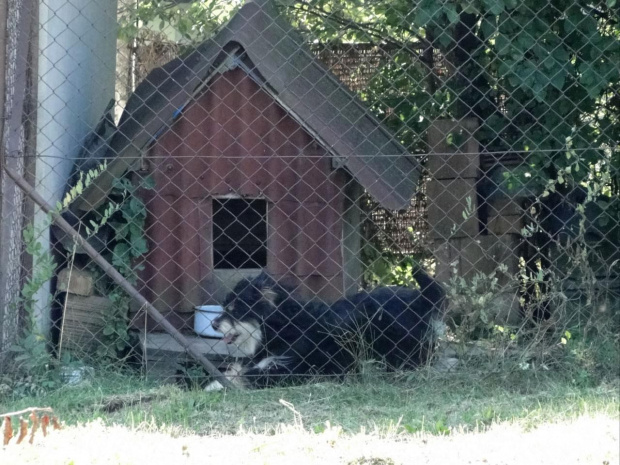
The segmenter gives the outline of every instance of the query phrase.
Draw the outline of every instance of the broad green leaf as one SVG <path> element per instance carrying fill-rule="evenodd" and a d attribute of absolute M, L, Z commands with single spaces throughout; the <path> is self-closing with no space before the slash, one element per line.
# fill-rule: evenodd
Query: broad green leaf
<path fill-rule="evenodd" d="M 562 90 L 564 86 L 566 79 L 566 72 L 562 71 L 557 73 L 551 78 L 551 84 L 559 90 Z"/>
<path fill-rule="evenodd" d="M 444 6 L 444 12 L 446 15 L 450 24 L 454 24 L 458 22 L 460 18 L 459 14 L 457 13 L 456 8 L 454 4 L 449 3 Z"/>
<path fill-rule="evenodd" d="M 504 2 L 503 0 L 483 0 L 483 3 L 486 9 L 491 13 L 495 15 L 499 15 L 503 12 L 505 7 Z"/>

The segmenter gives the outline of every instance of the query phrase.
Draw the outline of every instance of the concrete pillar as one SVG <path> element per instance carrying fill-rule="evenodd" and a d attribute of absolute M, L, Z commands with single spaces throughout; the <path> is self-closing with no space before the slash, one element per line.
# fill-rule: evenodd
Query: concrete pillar
<path fill-rule="evenodd" d="M 53 204 L 61 198 L 72 167 L 85 136 L 97 124 L 109 100 L 114 97 L 117 21 L 117 0 L 45 0 L 40 4 L 39 27 L 39 69 L 38 91 L 36 185 L 38 191 Z M 50 329 L 49 306 L 49 285 L 39 292 L 37 309 L 39 330 L 46 335 Z M 39 241 L 49 249 L 49 234 L 43 213 L 37 212 L 35 216 L 35 225 L 43 229 Z"/>

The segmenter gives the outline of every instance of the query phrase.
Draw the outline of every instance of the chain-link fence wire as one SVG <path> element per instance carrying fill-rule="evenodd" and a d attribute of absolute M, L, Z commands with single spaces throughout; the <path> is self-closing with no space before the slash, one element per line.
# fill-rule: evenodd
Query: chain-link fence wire
<path fill-rule="evenodd" d="M 5 68 L 5 114 L 10 115 L 12 101 L 24 107 L 17 146 L 5 122 L 2 163 L 25 176 L 80 234 L 185 335 L 189 344 L 243 384 L 268 385 L 281 379 L 303 380 L 361 372 L 376 375 L 426 366 L 428 373 L 500 368 L 575 370 L 584 377 L 615 372 L 618 363 L 620 225 L 618 131 L 618 11 L 614 1 L 594 5 L 582 2 L 441 2 L 357 4 L 337 2 L 159 3 L 91 2 L 85 8 L 66 0 L 42 3 L 33 17 L 28 52 L 19 47 L 15 28 L 26 3 L 10 1 Z M 5 385 L 30 388 L 54 366 L 71 381 L 88 367 L 122 367 L 153 377 L 209 384 L 202 368 L 67 235 L 42 214 L 3 172 L 1 354 Z M 16 100 L 10 84 L 19 73 L 18 60 L 29 77 L 22 84 L 31 101 Z M 432 282 L 440 283 L 446 298 L 442 300 Z M 222 306 L 223 315 L 213 314 L 211 305 Z"/>

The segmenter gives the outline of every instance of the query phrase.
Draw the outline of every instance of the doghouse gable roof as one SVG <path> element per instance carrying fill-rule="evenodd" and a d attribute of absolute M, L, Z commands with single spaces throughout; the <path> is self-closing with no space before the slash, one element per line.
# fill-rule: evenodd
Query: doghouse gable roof
<path fill-rule="evenodd" d="M 114 180 L 135 167 L 149 144 L 170 127 L 180 112 L 216 73 L 224 71 L 231 61 L 251 66 L 252 77 L 266 90 L 332 155 L 335 167 L 344 167 L 384 207 L 392 210 L 406 208 L 415 192 L 421 171 L 417 162 L 406 150 L 369 112 L 362 102 L 319 62 L 304 45 L 290 24 L 283 20 L 269 1 L 247 2 L 220 31 L 188 54 L 152 71 L 136 89 L 129 99 L 116 131 L 109 140 L 109 161 L 106 168 L 72 205 L 75 210 L 87 211 L 99 205 L 111 190 Z"/>

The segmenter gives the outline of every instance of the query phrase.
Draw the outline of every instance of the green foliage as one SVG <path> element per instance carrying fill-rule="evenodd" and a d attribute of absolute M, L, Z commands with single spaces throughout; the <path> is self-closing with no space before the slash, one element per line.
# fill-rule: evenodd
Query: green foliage
<path fill-rule="evenodd" d="M 372 42 L 396 46 L 397 50 L 383 66 L 362 95 L 385 122 L 394 128 L 407 146 L 417 152 L 427 153 L 422 135 L 429 122 L 438 117 L 476 116 L 482 126 L 476 138 L 490 151 L 520 151 L 528 154 L 529 169 L 549 180 L 555 177 L 555 171 L 568 165 L 564 155 L 569 139 L 579 160 L 587 165 L 601 161 L 618 165 L 617 152 L 606 152 L 606 148 L 615 146 L 620 134 L 618 93 L 620 82 L 619 10 L 608 3 L 593 5 L 582 0 L 554 0 L 549 2 L 502 0 L 453 1 L 421 0 L 413 3 L 400 0 L 376 3 L 359 0 L 309 0 L 293 4 L 288 11 L 298 24 L 310 30 L 313 39 L 324 41 Z M 428 52 L 431 48 L 440 51 L 450 72 L 442 74 L 432 70 Z"/>
<path fill-rule="evenodd" d="M 61 365 L 67 366 L 73 363 L 69 354 L 62 354 L 62 361 L 54 358 L 48 348 L 48 339 L 39 332 L 35 315 L 37 303 L 36 295 L 54 275 L 56 267 L 51 255 L 39 240 L 42 233 L 46 231 L 51 223 L 51 214 L 36 230 L 31 223 L 22 231 L 26 252 L 33 257 L 33 269 L 22 288 L 20 298 L 15 303 L 15 310 L 21 307 L 26 317 L 23 334 L 11 349 L 16 355 L 13 361 L 14 371 L 6 381 L 15 395 L 38 395 L 61 384 L 62 380 L 56 368 Z M 144 230 L 146 207 L 136 194 L 138 189 L 149 189 L 153 187 L 152 179 L 148 178 L 135 185 L 126 179 L 119 180 L 115 186 L 111 199 L 103 205 L 85 229 L 86 237 L 91 237 L 108 223 L 116 233 L 116 241 L 110 257 L 111 261 L 128 280 L 135 284 L 138 267 L 132 262 L 148 251 Z M 117 359 L 117 354 L 123 351 L 129 343 L 128 322 L 129 296 L 117 286 L 104 279 L 103 273 L 93 265 L 93 269 L 107 288 L 99 291 L 113 302 L 112 310 L 105 318 L 103 333 L 104 343 L 99 345 L 97 355 L 107 362 Z M 57 211 L 68 208 L 71 203 L 106 166 L 103 165 L 82 175 L 74 187 L 57 206 Z M 74 259 L 75 249 L 69 255 L 69 264 Z"/>
<path fill-rule="evenodd" d="M 104 160 L 101 164 L 96 167 L 85 172 L 79 172 L 78 178 L 75 183 L 65 195 L 62 201 L 56 203 L 56 212 L 61 212 L 67 209 L 76 198 L 83 193 L 84 189 L 90 185 L 94 179 L 98 177 L 101 173 L 107 169 L 107 161 Z"/>
<path fill-rule="evenodd" d="M 23 235 L 26 251 L 33 258 L 33 269 L 22 288 L 19 299 L 15 303 L 15 311 L 21 307 L 26 317 L 23 329 L 17 341 L 9 348 L 15 355 L 13 361 L 14 373 L 11 379 L 12 389 L 15 395 L 21 396 L 28 395 L 36 395 L 58 385 L 58 380 L 53 370 L 53 360 L 47 346 L 48 342 L 46 337 L 40 332 L 36 318 L 37 294 L 48 281 L 53 277 L 55 269 L 55 263 L 49 251 L 45 249 L 39 240 L 41 233 L 46 230 L 51 222 L 51 218 L 48 214 L 45 223 L 36 229 L 33 224 L 28 224 L 23 231 Z"/>
<path fill-rule="evenodd" d="M 152 0 L 152 1 L 133 3 L 126 3 L 120 11 L 119 18 L 119 38 L 124 41 L 129 42 L 138 36 L 141 29 L 146 28 L 181 37 L 183 42 L 190 43 L 203 40 L 215 30 L 221 24 L 230 17 L 236 6 L 233 2 L 224 2 L 213 0 L 190 2 L 186 4 L 178 2 L 165 0 Z"/>
<path fill-rule="evenodd" d="M 403 256 L 386 252 L 381 252 L 372 244 L 367 244 L 362 253 L 362 258 L 365 265 L 364 270 L 364 280 L 365 284 L 371 287 L 382 285 L 391 285 L 412 286 L 416 285 L 413 276 L 413 270 L 417 263 L 416 257 L 411 256 Z"/>
<path fill-rule="evenodd" d="M 112 196 L 121 200 L 115 200 L 120 214 L 110 223 L 114 231 L 115 244 L 112 253 L 112 264 L 134 285 L 137 279 L 136 272 L 142 268 L 134 266 L 134 260 L 144 255 L 148 250 L 147 242 L 144 233 L 144 227 L 147 214 L 146 207 L 137 193 L 139 189 L 150 189 L 154 187 L 152 178 L 145 178 L 140 184 L 133 184 L 128 178 L 123 178 L 116 181 Z"/>
<path fill-rule="evenodd" d="M 204 388 L 210 380 L 209 376 L 205 372 L 203 367 L 195 363 L 187 363 L 179 366 L 180 375 L 188 388 L 194 390 L 200 390 Z"/>
<path fill-rule="evenodd" d="M 60 379 L 55 369 L 55 362 L 47 348 L 47 341 L 44 336 L 35 332 L 30 332 L 24 334 L 17 343 L 11 347 L 11 351 L 15 353 L 13 361 L 15 367 L 15 371 L 10 381 L 13 395 L 17 397 L 32 396 L 37 396 L 60 386 Z"/>
<path fill-rule="evenodd" d="M 456 265 L 454 263 L 451 277 L 446 286 L 447 296 L 450 306 L 446 316 L 447 323 L 453 328 L 456 338 L 460 342 L 465 342 L 477 339 L 484 336 L 490 336 L 496 328 L 497 305 L 494 305 L 494 301 L 500 293 L 503 287 L 499 284 L 499 275 L 507 275 L 507 267 L 502 264 L 494 271 L 488 274 L 477 272 L 468 278 L 459 275 Z"/>
<path fill-rule="evenodd" d="M 147 213 L 146 207 L 137 192 L 141 189 L 152 189 L 154 185 L 152 178 L 146 177 L 135 183 L 127 178 L 116 179 L 109 201 L 100 207 L 101 216 L 108 219 L 114 233 L 114 242 L 110 253 L 106 254 L 114 267 L 132 284 L 137 284 L 137 272 L 143 268 L 137 261 L 148 252 L 148 246 L 144 230 Z M 111 309 L 105 316 L 105 324 L 103 330 L 103 343 L 98 346 L 97 355 L 108 362 L 118 360 L 118 356 L 130 345 L 129 326 L 129 311 L 131 300 L 130 296 L 121 288 L 109 280 L 99 268 L 93 265 L 92 269 L 99 287 L 99 293 L 109 298 L 112 303 Z"/>
<path fill-rule="evenodd" d="M 34 319 L 35 307 L 36 303 L 35 296 L 42 286 L 52 278 L 55 268 L 55 264 L 51 255 L 43 246 L 38 239 L 42 233 L 50 224 L 51 218 L 48 216 L 44 226 L 36 229 L 32 224 L 27 225 L 23 232 L 23 239 L 26 247 L 26 252 L 32 256 L 33 260 L 33 269 L 32 273 L 28 278 L 21 291 L 21 298 L 19 302 L 22 304 L 28 316 L 29 329 L 35 327 L 36 323 Z"/>
<path fill-rule="evenodd" d="M 56 264 L 49 250 L 40 242 L 39 238 L 48 231 L 51 224 L 53 213 L 58 213 L 67 208 L 73 201 L 106 167 L 105 163 L 80 175 L 77 183 L 65 196 L 61 202 L 57 202 L 55 212 L 49 213 L 44 220 L 35 228 L 33 223 L 26 225 L 22 233 L 26 253 L 32 257 L 32 270 L 21 290 L 19 299 L 15 303 L 15 310 L 22 308 L 26 317 L 22 333 L 16 343 L 10 349 L 16 354 L 13 360 L 15 375 L 12 379 L 14 395 L 32 395 L 41 393 L 58 386 L 60 382 L 60 378 L 54 369 L 59 363 L 52 355 L 48 349 L 48 341 L 46 336 L 40 332 L 36 316 L 37 303 L 44 307 L 50 306 L 51 296 L 46 303 L 41 303 L 36 300 L 36 296 L 46 283 L 50 281 L 55 274 Z"/>
<path fill-rule="evenodd" d="M 606 332 L 591 334 L 585 334 L 581 328 L 576 328 L 572 331 L 566 330 L 560 339 L 560 346 L 564 352 L 561 361 L 562 369 L 571 382 L 579 386 L 591 386 L 596 385 L 605 380 L 612 380 L 617 376 L 620 363 L 620 348 L 618 344 L 618 334 L 612 335 Z"/>

